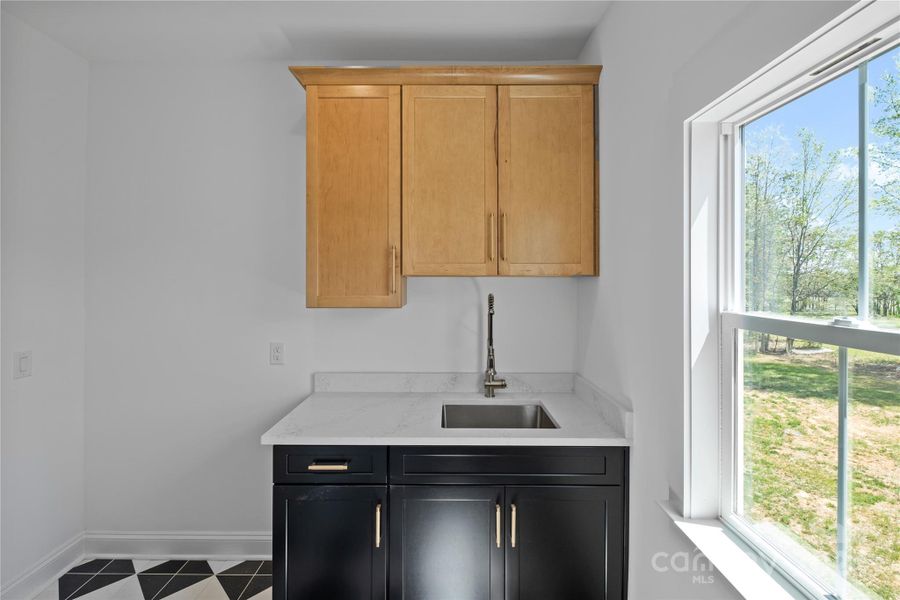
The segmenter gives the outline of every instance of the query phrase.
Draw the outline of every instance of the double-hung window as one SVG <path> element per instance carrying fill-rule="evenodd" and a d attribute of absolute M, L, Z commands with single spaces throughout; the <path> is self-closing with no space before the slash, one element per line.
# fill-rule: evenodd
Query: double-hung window
<path fill-rule="evenodd" d="M 694 427 L 686 457 L 688 476 L 686 495 L 697 517 L 713 494 L 703 488 L 703 465 L 718 472 L 714 507 L 723 523 L 809 598 L 900 599 L 900 48 L 896 20 L 824 55 L 827 40 L 818 40 L 819 62 L 764 89 L 759 81 L 740 91 L 744 101 L 738 106 L 732 96 L 705 121 L 715 126 L 716 222 L 709 226 L 696 199 L 702 183 L 704 117 L 694 121 L 691 174 L 691 267 L 714 270 L 718 296 L 703 307 L 715 307 L 715 382 L 707 386 L 717 400 L 716 463 L 695 454 L 708 450 L 700 433 L 704 378 L 702 343 L 692 340 L 693 411 L 686 416 Z M 707 292 L 701 272 L 691 273 L 692 302 Z M 693 337 L 712 338 L 696 321 L 704 311 L 691 310 Z M 695 255 L 709 251 L 718 258 L 712 261 Z M 802 60 L 811 61 L 809 47 Z"/>

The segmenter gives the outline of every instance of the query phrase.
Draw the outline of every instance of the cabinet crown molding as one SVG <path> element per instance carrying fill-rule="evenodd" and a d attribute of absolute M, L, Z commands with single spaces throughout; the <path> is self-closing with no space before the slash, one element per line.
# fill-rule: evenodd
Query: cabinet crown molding
<path fill-rule="evenodd" d="M 304 88 L 309 85 L 593 85 L 598 83 L 602 65 L 439 65 L 419 66 L 393 67 L 347 67 L 293 66 L 289 69 Z"/>

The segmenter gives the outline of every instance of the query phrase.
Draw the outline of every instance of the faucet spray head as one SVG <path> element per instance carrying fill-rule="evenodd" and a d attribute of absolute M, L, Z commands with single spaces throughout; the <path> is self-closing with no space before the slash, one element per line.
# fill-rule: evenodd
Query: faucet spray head
<path fill-rule="evenodd" d="M 488 295 L 488 306 L 489 314 L 494 314 L 494 296 L 492 293 Z"/>

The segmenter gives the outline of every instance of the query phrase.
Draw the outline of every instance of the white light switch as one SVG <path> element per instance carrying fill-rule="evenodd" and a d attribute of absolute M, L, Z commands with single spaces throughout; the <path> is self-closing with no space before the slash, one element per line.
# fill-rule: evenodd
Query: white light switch
<path fill-rule="evenodd" d="M 30 350 L 28 351 L 18 352 L 14 353 L 14 379 L 30 377 L 32 373 L 32 354 Z"/>
<path fill-rule="evenodd" d="M 278 342 L 270 342 L 269 355 L 269 359 L 270 365 L 284 365 L 284 343 Z"/>

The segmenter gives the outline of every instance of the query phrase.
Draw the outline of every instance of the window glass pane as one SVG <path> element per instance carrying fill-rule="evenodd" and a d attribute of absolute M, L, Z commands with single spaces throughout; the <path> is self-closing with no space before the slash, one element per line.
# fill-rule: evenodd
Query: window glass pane
<path fill-rule="evenodd" d="M 870 200 L 868 213 L 870 253 L 870 319 L 881 327 L 900 328 L 900 48 L 895 48 L 868 63 L 868 98 L 869 196 Z"/>
<path fill-rule="evenodd" d="M 840 348 L 832 346 L 744 330 L 740 337 L 741 392 L 738 467 L 742 475 L 738 483 L 735 513 L 779 552 L 842 599 L 900 599 L 900 397 L 900 356 L 848 349 L 845 376 L 841 376 Z M 848 487 L 846 513 L 847 533 L 847 572 L 845 580 L 839 571 L 839 552 L 840 392 L 841 381 L 847 382 L 848 396 L 846 431 L 848 442 L 846 468 Z"/>
<path fill-rule="evenodd" d="M 900 598 L 900 357 L 848 349 L 850 363 L 848 427 L 850 443 L 849 461 L 850 465 L 849 556 L 849 577 L 854 587 L 845 597 Z"/>
<path fill-rule="evenodd" d="M 858 72 L 852 71 L 743 126 L 744 248 L 745 310 L 818 317 L 857 314 L 858 264 Z"/>
<path fill-rule="evenodd" d="M 836 563 L 838 398 L 837 350 L 832 347 L 755 332 L 745 331 L 741 342 L 743 353 L 743 442 L 742 446 L 743 478 L 736 512 L 774 546 L 807 571 L 816 574 L 820 580 L 832 580 Z"/>

